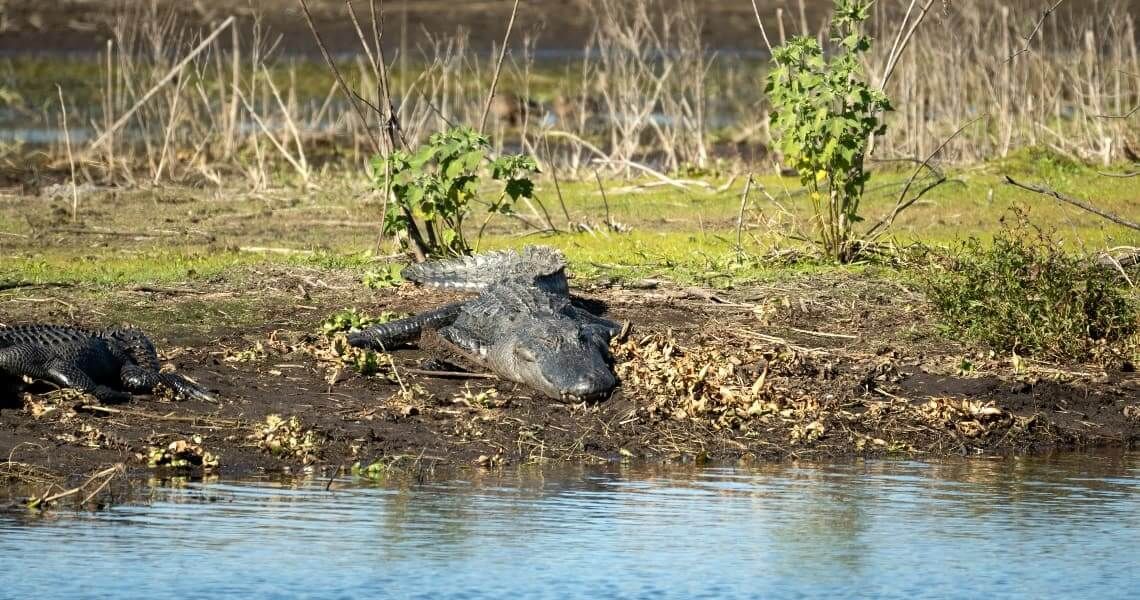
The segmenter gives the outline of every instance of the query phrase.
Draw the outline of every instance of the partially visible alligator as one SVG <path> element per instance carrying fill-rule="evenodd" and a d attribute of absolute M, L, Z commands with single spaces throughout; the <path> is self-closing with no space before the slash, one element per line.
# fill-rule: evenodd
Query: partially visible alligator
<path fill-rule="evenodd" d="M 572 400 L 594 399 L 607 396 L 616 385 L 608 341 L 621 330 L 616 323 L 592 314 L 571 304 L 563 256 L 553 248 L 530 246 L 520 251 L 491 252 L 476 256 L 411 265 L 402 272 L 404 278 L 426 286 L 480 292 L 476 298 L 350 334 L 348 340 L 354 346 L 388 349 L 417 340 L 425 330 L 437 329 L 440 336 L 501 377 L 530 386 L 553 398 Z"/>
<path fill-rule="evenodd" d="M 48 381 L 65 388 L 73 388 L 93 395 L 101 401 L 122 401 L 130 399 L 129 392 L 150 393 L 161 383 L 180 397 L 203 400 L 213 399 L 212 395 L 198 385 L 177 374 L 161 372 L 155 347 L 145 334 L 136 329 L 124 328 L 93 330 L 61 325 L 34 324 L 0 327 L 0 375 L 15 377 L 23 376 Z"/>

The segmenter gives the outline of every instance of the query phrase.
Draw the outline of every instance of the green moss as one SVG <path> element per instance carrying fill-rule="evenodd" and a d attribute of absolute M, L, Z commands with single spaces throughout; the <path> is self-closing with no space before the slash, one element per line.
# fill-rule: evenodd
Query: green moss
<path fill-rule="evenodd" d="M 249 257 L 234 253 L 204 254 L 189 254 L 179 251 L 152 251 L 133 256 L 123 256 L 110 252 L 99 255 L 71 255 L 64 253 L 39 253 L 7 258 L 0 267 L 0 281 L 32 284 L 61 283 L 80 283 L 111 286 L 193 280 L 213 277 L 235 266 L 249 263 Z"/>

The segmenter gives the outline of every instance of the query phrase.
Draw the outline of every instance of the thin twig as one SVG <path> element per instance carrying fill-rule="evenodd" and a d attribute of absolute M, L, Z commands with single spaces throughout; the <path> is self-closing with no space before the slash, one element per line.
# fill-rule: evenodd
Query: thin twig
<path fill-rule="evenodd" d="M 1006 183 L 1020 188 L 1040 194 L 1052 197 L 1056 199 L 1073 205 L 1125 227 L 1133 230 L 1140 231 L 1140 224 L 1133 222 L 1094 206 L 1084 201 L 1071 197 L 1067 196 L 1049 188 L 1042 186 L 1025 185 L 1018 182 L 1006 174 L 1005 179 Z"/>
<path fill-rule="evenodd" d="M 104 477 L 107 479 L 94 492 L 90 494 L 84 499 L 83 503 L 89 501 L 93 496 L 106 487 L 116 474 L 125 473 L 125 467 L 121 464 L 117 464 L 113 466 L 93 474 L 80 486 L 48 496 L 46 494 L 29 502 L 29 506 L 36 508 L 42 507 L 50 503 L 82 492 L 85 488 L 98 479 Z"/>
<path fill-rule="evenodd" d="M 608 200 L 600 176 L 595 169 L 594 173 L 597 184 L 602 197 L 605 209 L 605 222 L 608 227 L 612 224 Z"/>
<path fill-rule="evenodd" d="M 479 129 L 479 134 L 484 131 L 491 105 L 494 98 L 497 85 L 501 72 L 502 65 L 505 57 L 510 34 L 512 30 L 520 0 L 515 0 L 505 34 L 489 91 L 480 122 Z"/>
<path fill-rule="evenodd" d="M 294 158 L 284 146 L 273 134 L 268 127 L 263 121 L 241 91 L 239 87 L 234 87 L 233 91 L 239 98 L 247 111 L 274 146 L 280 153 L 295 169 L 304 182 L 308 182 L 308 170 L 298 159 Z"/>
<path fill-rule="evenodd" d="M 294 139 L 297 152 L 297 158 L 302 170 L 301 175 L 304 182 L 307 183 L 309 178 L 309 167 L 305 156 L 303 140 L 294 120 L 281 96 L 277 87 L 274 83 L 268 69 L 263 64 L 262 69 L 264 77 L 284 117 L 286 125 Z"/>
<path fill-rule="evenodd" d="M 65 136 L 66 149 L 70 168 L 71 189 L 73 204 L 72 202 L 71 221 L 74 223 L 77 219 L 78 195 L 76 180 L 75 160 L 73 156 L 68 124 L 66 104 L 63 97 L 61 85 L 56 85 L 62 112 L 62 119 Z"/>
<path fill-rule="evenodd" d="M 749 194 L 753 181 L 753 174 L 749 173 L 741 198 L 736 231 L 736 247 L 737 251 L 741 251 L 741 236 L 743 220 L 745 210 Z"/>
<path fill-rule="evenodd" d="M 752 5 L 754 10 L 754 14 L 766 47 L 770 57 L 772 54 L 772 47 L 762 22 L 756 1 L 757 0 L 752 0 Z"/>
<path fill-rule="evenodd" d="M 1030 34 L 1025 39 L 1026 41 L 1024 47 L 1018 50 L 1008 57 L 1004 62 L 1006 63 L 1010 62 L 1022 54 L 1030 52 L 1030 46 L 1033 40 L 1039 33 L 1045 21 L 1058 7 L 1065 0 L 1057 0 L 1050 8 L 1046 9 Z"/>
<path fill-rule="evenodd" d="M 150 420 L 178 422 L 185 422 L 194 425 L 203 425 L 215 427 L 236 427 L 242 423 L 238 420 L 221 419 L 205 416 L 185 416 L 170 414 L 161 414 L 135 410 L 121 409 L 99 405 L 84 404 L 76 408 L 77 411 L 85 411 L 134 416 Z"/>
<path fill-rule="evenodd" d="M 971 125 L 987 117 L 987 115 L 982 115 L 962 126 L 946 139 L 918 165 L 907 181 L 900 193 L 892 212 L 881 220 L 867 232 L 867 238 L 872 241 L 889 228 L 900 213 L 916 202 L 929 191 L 946 180 L 945 176 L 940 175 L 937 181 L 932 185 L 927 186 L 912 198 L 904 201 L 906 195 L 916 178 L 923 168 L 930 168 L 929 162 L 942 151 L 950 142 Z"/>
<path fill-rule="evenodd" d="M 428 377 L 456 379 L 498 379 L 497 376 L 491 373 L 478 373 L 458 371 L 439 371 L 423 369 L 404 368 L 403 372 Z"/>
<path fill-rule="evenodd" d="M 550 171 L 553 181 L 556 193 L 568 227 L 570 226 L 571 219 L 567 209 L 560 185 L 557 173 L 557 169 L 554 165 L 548 141 L 544 136 L 543 141 L 546 150 L 548 163 L 550 164 Z"/>
<path fill-rule="evenodd" d="M 887 84 L 897 65 L 899 60 L 919 26 L 923 21 L 934 1 L 935 0 L 928 0 L 926 4 L 922 7 L 921 11 L 907 31 L 900 44 L 893 50 L 892 55 L 888 58 L 888 62 L 883 74 L 880 86 L 880 91 L 885 91 Z M 903 25 L 905 28 L 905 21 Z"/>
<path fill-rule="evenodd" d="M 369 128 L 367 118 L 329 53 L 312 18 L 306 0 L 298 0 L 310 30 L 327 65 L 332 72 L 340 88 L 348 93 L 350 102 L 367 134 L 375 152 L 380 153 L 382 148 L 378 139 Z"/>
<path fill-rule="evenodd" d="M 1110 119 L 1127 119 L 1131 117 L 1139 111 L 1140 111 L 1140 105 L 1138 105 L 1125 113 L 1116 115 L 1106 114 L 1100 114 L 1094 115 L 1099 118 Z"/>
<path fill-rule="evenodd" d="M 791 330 L 803 334 L 822 337 L 848 339 L 859 339 L 859 336 L 824 332 L 790 327 Z"/>

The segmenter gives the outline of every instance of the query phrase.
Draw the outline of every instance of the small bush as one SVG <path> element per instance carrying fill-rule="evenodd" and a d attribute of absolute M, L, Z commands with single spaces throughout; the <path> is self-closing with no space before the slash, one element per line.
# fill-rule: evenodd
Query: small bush
<path fill-rule="evenodd" d="M 889 99 L 869 83 L 865 74 L 863 57 L 871 48 L 871 38 L 862 33 L 863 23 L 869 18 L 872 1 L 864 0 L 835 0 L 831 29 L 832 52 L 827 52 L 815 37 L 798 36 L 773 49 L 773 67 L 768 75 L 766 93 L 772 104 L 771 122 L 778 148 L 790 165 L 795 168 L 809 194 L 821 245 L 830 257 L 841 262 L 851 262 L 858 251 L 854 226 L 862 220 L 859 208 L 870 173 L 863 166 L 872 136 L 886 133 L 881 114 L 892 109 Z"/>
<path fill-rule="evenodd" d="M 974 237 L 954 249 L 934 253 L 935 261 L 923 270 L 922 285 L 938 311 L 948 331 L 988 345 L 994 350 L 1061 359 L 1087 359 L 1097 356 L 1097 348 L 1128 337 L 1137 330 L 1137 309 L 1120 287 L 1117 273 L 1083 257 L 1067 253 L 1058 241 L 1020 218 L 1017 225 L 1001 229 L 989 247 Z"/>
<path fill-rule="evenodd" d="M 487 214 L 479 233 L 480 237 L 488 220 L 495 214 L 512 215 L 514 202 L 521 198 L 533 198 L 534 185 L 530 177 L 539 171 L 533 158 L 523 155 L 504 155 L 493 158 L 489 139 L 471 128 L 457 127 L 431 136 L 426 144 L 414 153 L 399 149 L 385 157 L 379 156 L 374 159 L 372 169 L 374 186 L 386 194 L 390 192 L 394 201 L 388 207 L 384 227 L 386 233 L 406 232 L 423 253 L 434 256 L 470 255 L 471 251 L 464 227 L 464 222 L 481 190 L 481 185 L 488 170 L 492 180 L 501 183 L 501 189 L 496 196 L 484 202 Z"/>

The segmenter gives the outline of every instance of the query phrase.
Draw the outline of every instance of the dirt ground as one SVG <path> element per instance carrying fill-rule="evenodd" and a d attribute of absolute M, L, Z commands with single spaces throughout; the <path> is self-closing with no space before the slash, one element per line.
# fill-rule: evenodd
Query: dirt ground
<path fill-rule="evenodd" d="M 581 304 L 632 324 L 628 335 L 615 345 L 622 385 L 610 399 L 593 405 L 554 403 L 518 385 L 481 378 L 451 378 L 421 371 L 428 352 L 405 348 L 392 354 L 399 380 L 387 373 L 362 377 L 329 358 L 319 324 L 330 314 L 351 305 L 370 315 L 386 310 L 412 313 L 456 297 L 406 286 L 382 291 L 364 289 L 354 277 L 336 271 L 288 266 L 256 266 L 191 290 L 176 286 L 111 290 L 96 296 L 81 288 L 13 288 L 0 293 L 0 322 L 76 322 L 94 327 L 130 319 L 126 311 L 179 315 L 202 303 L 217 305 L 192 326 L 152 332 L 166 361 L 217 393 L 217 403 L 138 396 L 129 403 L 101 406 L 39 384 L 8 392 L 0 406 L 0 451 L 9 461 L 75 477 L 120 462 L 139 473 L 161 464 L 187 465 L 190 472 L 210 471 L 227 477 L 324 467 L 437 465 L 483 467 L 553 461 L 655 461 L 756 460 L 886 454 L 923 457 L 1039 451 L 1097 446 L 1131 446 L 1140 435 L 1140 380 L 1130 363 L 1118 362 L 1104 369 L 1024 363 L 1015 370 L 1008 359 L 972 352 L 937 335 L 921 299 L 893 278 L 871 274 L 790 277 L 775 284 L 718 292 L 648 283 L 622 287 L 573 280 Z M 251 301 L 257 325 L 232 326 L 223 302 Z M 285 423 L 267 427 L 269 415 L 281 415 Z"/>

